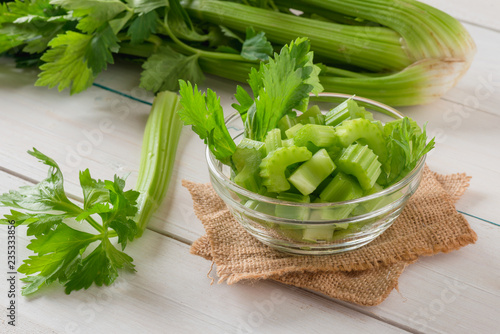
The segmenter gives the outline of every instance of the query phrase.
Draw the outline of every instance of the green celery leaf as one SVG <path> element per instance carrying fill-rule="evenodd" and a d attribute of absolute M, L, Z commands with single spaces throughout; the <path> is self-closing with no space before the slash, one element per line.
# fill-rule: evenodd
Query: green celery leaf
<path fill-rule="evenodd" d="M 252 98 L 244 88 L 238 85 L 237 87 L 237 91 L 235 95 L 236 100 L 238 101 L 239 105 L 235 103 L 231 106 L 239 112 L 243 122 L 247 121 L 246 120 L 248 109 L 252 106 L 254 102 Z"/>
<path fill-rule="evenodd" d="M 0 54 L 9 50 L 17 46 L 24 44 L 25 40 L 20 34 L 21 33 L 11 34 L 6 34 L 5 30 L 5 26 L 4 28 L 0 28 Z"/>
<path fill-rule="evenodd" d="M 75 269 L 77 264 L 81 261 L 81 256 L 89 244 L 97 240 L 95 235 L 75 230 L 63 223 L 58 225 L 55 229 L 44 235 L 37 235 L 27 247 L 38 255 L 31 256 L 19 267 L 18 272 L 26 274 L 28 277 L 22 280 L 29 283 L 22 288 L 22 294 L 27 295 L 37 291 L 44 285 L 48 285 L 56 280 L 61 282 L 65 282 Z"/>
<path fill-rule="evenodd" d="M 175 51 L 167 46 L 161 46 L 158 51 L 149 57 L 143 65 L 144 70 L 141 74 L 140 87 L 155 92 L 166 90 L 176 91 L 179 87 L 178 80 L 181 79 L 197 83 L 203 81 L 204 77 L 199 65 L 197 55 L 185 56 Z"/>
<path fill-rule="evenodd" d="M 117 233 L 118 237 L 118 242 L 122 247 L 122 251 L 126 246 L 128 241 L 133 241 L 138 231 L 137 223 L 131 219 L 125 219 L 121 217 L 118 217 L 110 222 L 106 225 L 111 228 Z"/>
<path fill-rule="evenodd" d="M 212 90 L 208 89 L 206 94 L 199 91 L 196 84 L 193 90 L 191 82 L 187 83 L 181 79 L 180 86 L 181 104 L 183 108 L 178 113 L 185 125 L 192 125 L 192 128 L 207 145 L 216 158 L 226 164 L 230 164 L 230 156 L 234 153 L 236 146 L 228 131 L 224 121 L 224 116 L 220 101 Z"/>
<path fill-rule="evenodd" d="M 200 35 L 195 29 L 191 20 L 189 16 L 178 0 L 169 0 L 169 7 L 168 11 L 166 15 L 166 22 L 175 35 L 180 38 L 190 41 L 197 41 L 199 42 L 208 40 L 209 38 L 208 34 L 206 35 Z"/>
<path fill-rule="evenodd" d="M 127 0 L 128 5 L 134 9 L 134 12 L 141 13 L 145 14 L 154 10 L 161 7 L 167 6 L 169 2 L 168 0 Z"/>
<path fill-rule="evenodd" d="M 267 39 L 264 32 L 256 33 L 252 27 L 248 27 L 246 31 L 246 38 L 242 45 L 241 56 L 247 59 L 252 60 L 256 60 L 267 61 L 272 54 L 273 50 L 271 43 Z"/>
<path fill-rule="evenodd" d="M 125 180 L 115 176 L 114 182 L 110 181 L 105 181 L 106 187 L 109 191 L 110 197 L 110 202 L 112 206 L 112 211 L 99 213 L 105 226 L 114 229 L 118 236 L 118 243 L 122 245 L 122 249 L 126 248 L 127 240 L 132 241 L 138 232 L 137 225 L 132 219 L 137 213 L 137 199 L 139 196 L 139 192 L 130 190 L 124 192 Z"/>
<path fill-rule="evenodd" d="M 0 53 L 8 50 L 16 46 L 25 44 L 23 51 L 31 53 L 41 52 L 45 50 L 50 40 L 56 36 L 71 18 L 63 11 L 57 10 L 45 0 L 37 1 L 18 1 L 6 3 L 0 5 Z"/>
<path fill-rule="evenodd" d="M 68 10 L 73 10 L 73 17 L 81 17 L 77 26 L 77 28 L 86 33 L 92 33 L 104 24 L 106 23 L 122 12 L 128 10 L 128 7 L 122 2 L 118 0 L 52 0 L 51 4 L 59 5 Z"/>
<path fill-rule="evenodd" d="M 246 136 L 251 139 L 263 141 L 268 131 L 277 127 L 277 123 L 282 116 L 294 109 L 303 110 L 307 105 L 309 93 L 322 91 L 322 87 L 319 83 L 318 75 L 320 70 L 312 62 L 313 53 L 309 52 L 310 44 L 306 38 L 300 38 L 283 47 L 279 55 L 275 54 L 274 59 L 270 58 L 267 64 L 261 63 L 259 70 L 252 69 L 249 76 L 249 82 L 254 94 L 254 105 L 248 109 L 245 125 Z"/>
<path fill-rule="evenodd" d="M 389 185 L 397 182 L 406 176 L 410 171 L 414 169 L 419 160 L 427 153 L 434 148 L 435 143 L 434 138 L 427 142 L 426 128 L 421 129 L 415 121 L 407 117 L 387 123 L 384 126 L 384 133 L 387 138 L 387 142 L 388 156 L 387 161 L 383 163 L 385 173 L 382 173 L 377 182 L 383 185 Z"/>
<path fill-rule="evenodd" d="M 71 86 L 71 94 L 80 92 L 91 86 L 94 79 L 94 74 L 87 62 L 85 55 L 92 39 L 92 35 L 87 35 L 71 31 L 69 31 L 64 34 L 59 35 L 50 42 L 51 49 L 45 52 L 41 59 L 46 63 L 40 66 L 41 72 L 35 86 L 47 86 L 50 88 L 57 86 L 60 91 Z"/>
<path fill-rule="evenodd" d="M 4 23 L 12 23 L 19 20 L 24 21 L 29 18 L 36 17 L 45 17 L 48 11 L 50 11 L 52 8 L 48 0 L 26 1 L 21 1 L 17 0 L 11 2 L 0 4 L 0 25 Z"/>
<path fill-rule="evenodd" d="M 79 176 L 80 184 L 82 188 L 84 197 L 84 210 L 85 210 L 95 205 L 95 204 L 109 202 L 109 191 L 106 187 L 104 181 L 92 179 L 90 172 L 87 168 L 85 171 L 80 171 Z"/>
<path fill-rule="evenodd" d="M 242 38 L 237 34 L 228 28 L 224 26 L 220 25 L 220 29 L 224 36 L 234 39 L 235 39 L 241 43 L 243 44 L 244 42 Z"/>
<path fill-rule="evenodd" d="M 35 185 L 21 187 L 16 191 L 12 190 L 8 193 L 0 194 L 0 202 L 3 206 L 34 211 L 44 211 L 57 210 L 67 212 L 72 215 L 76 215 L 78 207 L 68 199 L 64 191 L 62 174 L 56 162 L 39 151 L 34 148 L 29 154 L 37 158 L 46 165 L 50 167 L 47 178 Z"/>
<path fill-rule="evenodd" d="M 111 27 L 107 23 L 104 28 L 98 29 L 90 41 L 84 56 L 87 61 L 88 66 L 92 69 L 94 76 L 95 76 L 107 67 L 107 63 L 113 64 L 113 57 L 111 52 L 118 52 L 119 46 L 118 44 L 119 40 L 114 33 Z"/>
<path fill-rule="evenodd" d="M 104 239 L 100 245 L 95 248 L 93 252 L 84 258 L 68 279 L 65 285 L 65 292 L 68 294 L 73 291 L 82 289 L 87 289 L 94 283 L 99 286 L 106 285 L 110 285 L 118 277 L 118 273 L 117 269 L 125 268 L 131 271 L 135 271 L 132 262 L 132 258 L 126 254 L 117 250 L 109 241 L 108 239 Z"/>
<path fill-rule="evenodd" d="M 14 210 L 11 210 L 11 213 L 5 215 L 5 219 L 0 219 L 0 224 L 6 224 L 13 219 L 15 222 L 15 226 L 24 225 L 28 225 L 27 234 L 28 236 L 35 235 L 46 234 L 60 224 L 66 216 L 57 214 L 33 213 L 25 213 Z"/>
<path fill-rule="evenodd" d="M 131 44 L 138 44 L 142 43 L 152 34 L 156 32 L 156 28 L 158 17 L 157 13 L 154 11 L 153 11 L 137 16 L 132 22 L 127 31 L 127 35 L 131 37 Z"/>
<path fill-rule="evenodd" d="M 208 35 L 209 47 L 225 47 L 223 46 L 231 47 L 236 50 L 236 54 L 240 54 L 240 52 L 235 49 L 241 50 L 241 46 L 244 41 L 236 34 L 227 28 L 222 26 L 216 25 L 210 25 L 208 28 Z"/>

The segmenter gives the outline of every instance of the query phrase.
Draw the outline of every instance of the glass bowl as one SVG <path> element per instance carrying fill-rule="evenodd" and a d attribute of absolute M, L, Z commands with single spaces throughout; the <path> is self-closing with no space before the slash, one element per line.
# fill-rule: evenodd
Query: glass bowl
<path fill-rule="evenodd" d="M 263 243 L 281 251 L 297 254 L 310 255 L 332 254 L 357 249 L 369 243 L 382 233 L 392 224 L 402 211 L 406 203 L 418 188 L 422 177 L 425 156 L 418 162 L 416 167 L 401 181 L 377 193 L 349 201 L 328 203 L 301 203 L 285 201 L 260 195 L 245 189 L 231 181 L 231 168 L 219 162 L 207 148 L 206 155 L 212 187 L 226 204 L 236 219 L 250 234 Z M 357 103 L 373 113 L 375 119 L 384 122 L 404 117 L 401 113 L 386 105 L 372 100 L 360 97 L 352 97 Z M 320 93 L 316 101 L 324 101 L 316 104 L 323 110 L 329 110 L 343 101 L 351 97 L 350 95 L 331 93 Z M 243 124 L 237 112 L 226 118 L 226 126 L 237 144 L 243 137 Z M 329 219 L 328 217 L 337 216 L 343 209 L 351 213 L 346 219 Z"/>

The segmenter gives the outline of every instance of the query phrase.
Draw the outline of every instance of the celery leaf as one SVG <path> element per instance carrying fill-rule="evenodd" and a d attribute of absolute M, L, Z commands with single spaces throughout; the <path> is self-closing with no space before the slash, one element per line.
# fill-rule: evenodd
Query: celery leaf
<path fill-rule="evenodd" d="M 241 56 L 247 59 L 252 60 L 256 60 L 267 61 L 272 54 L 273 53 L 273 49 L 270 42 L 267 39 L 264 32 L 256 33 L 252 27 L 248 27 L 246 31 L 246 38 L 242 45 Z"/>
<path fill-rule="evenodd" d="M 59 5 L 68 10 L 73 10 L 73 17 L 81 18 L 78 23 L 77 28 L 86 33 L 92 33 L 104 24 L 105 24 L 112 19 L 118 14 L 128 9 L 124 3 L 118 0 L 77 0 L 79 1 L 71 0 L 52 0 L 51 4 Z"/>
<path fill-rule="evenodd" d="M 224 122 L 224 116 L 220 101 L 212 90 L 208 89 L 206 94 L 199 91 L 197 86 L 193 87 L 191 83 L 180 80 L 180 91 L 182 108 L 178 113 L 185 125 L 192 125 L 192 128 L 207 145 L 216 158 L 226 164 L 230 164 L 230 156 L 234 153 L 236 146 L 228 131 Z"/>
<path fill-rule="evenodd" d="M 180 38 L 190 41 L 199 41 L 197 42 L 205 41 L 209 39 L 209 35 L 202 35 L 197 32 L 189 16 L 178 0 L 169 0 L 168 2 L 169 4 L 168 11 L 166 15 L 166 22 L 175 35 Z"/>
<path fill-rule="evenodd" d="M 140 87 L 155 92 L 166 90 L 174 91 L 178 89 L 178 80 L 181 79 L 190 81 L 196 83 L 203 81 L 204 77 L 199 65 L 197 55 L 187 56 L 181 54 L 175 51 L 171 48 L 167 46 L 161 46 L 158 51 L 149 57 L 143 65 L 144 70 L 141 74 Z"/>
<path fill-rule="evenodd" d="M 154 11 L 150 11 L 150 12 L 137 16 L 132 22 L 127 31 L 127 35 L 130 36 L 132 44 L 139 44 L 144 42 L 151 34 L 156 32 L 156 28 L 158 17 L 157 13 Z"/>
<path fill-rule="evenodd" d="M 320 69 L 312 63 L 313 54 L 310 50 L 310 41 L 305 38 L 299 38 L 281 49 L 280 53 L 271 58 L 267 64 L 261 64 L 259 70 L 252 69 L 249 76 L 249 83 L 254 95 L 254 104 L 248 110 L 245 125 L 245 133 L 247 138 L 263 141 L 268 131 L 276 127 L 279 120 L 282 116 L 294 109 L 303 110 L 307 105 L 309 93 L 316 93 L 322 90 L 318 76 Z"/>

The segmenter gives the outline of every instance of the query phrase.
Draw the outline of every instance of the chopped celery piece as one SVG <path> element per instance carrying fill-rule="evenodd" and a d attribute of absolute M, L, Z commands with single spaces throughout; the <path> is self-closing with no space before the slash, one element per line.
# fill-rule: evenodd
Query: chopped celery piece
<path fill-rule="evenodd" d="M 340 125 L 343 121 L 347 120 L 358 119 L 358 118 L 367 119 L 371 121 L 373 120 L 373 114 L 367 111 L 366 111 L 364 107 L 361 107 L 351 98 L 343 102 L 326 114 L 325 124 L 331 126 L 336 126 Z"/>
<path fill-rule="evenodd" d="M 238 144 L 232 156 L 232 160 L 235 167 L 236 167 L 237 173 L 233 180 L 237 185 L 254 192 L 259 192 L 261 185 L 261 181 L 259 175 L 259 166 L 265 154 L 265 144 L 261 142 L 245 138 Z"/>
<path fill-rule="evenodd" d="M 343 147 L 335 145 L 329 147 L 327 147 L 326 150 L 332 160 L 334 161 L 338 159 L 342 153 L 343 149 Z"/>
<path fill-rule="evenodd" d="M 355 208 L 356 208 L 357 204 L 350 204 L 348 205 L 344 205 L 341 207 L 328 208 L 324 208 L 321 213 L 321 218 L 324 220 L 338 220 L 347 218 Z M 346 228 L 348 223 L 343 223 L 341 224 L 343 225 L 339 224 L 342 228 Z"/>
<path fill-rule="evenodd" d="M 292 127 L 297 124 L 297 119 L 293 117 L 292 117 L 288 114 L 286 114 L 286 115 L 282 117 L 278 123 L 278 127 L 281 131 L 282 139 L 286 138 L 286 134 L 285 136 L 286 131 Z"/>
<path fill-rule="evenodd" d="M 310 124 L 321 125 L 325 125 L 325 116 L 323 115 L 315 115 L 317 116 L 309 117 L 309 118 L 302 121 L 301 120 L 301 124 Z"/>
<path fill-rule="evenodd" d="M 385 138 L 378 124 L 374 123 L 367 119 L 358 118 L 360 119 L 347 120 L 335 128 L 336 133 L 340 143 L 345 147 L 347 147 L 356 141 L 361 141 L 369 146 L 380 159 L 383 164 L 387 159 L 387 151 Z"/>
<path fill-rule="evenodd" d="M 317 105 L 314 105 L 301 115 L 296 118 L 297 122 L 302 123 L 303 121 L 307 121 L 310 117 L 314 117 L 318 115 L 322 115 L 322 113 L 320 109 Z"/>
<path fill-rule="evenodd" d="M 313 155 L 311 159 L 307 161 L 297 168 L 288 179 L 303 195 L 309 195 L 318 187 L 323 180 L 331 174 L 336 167 L 325 149 L 322 149 Z"/>
<path fill-rule="evenodd" d="M 275 211 L 276 216 L 284 218 L 295 219 L 300 220 L 304 220 L 308 219 L 309 215 L 309 208 L 306 207 L 294 206 L 277 205 Z M 276 198 L 280 200 L 301 203 L 310 203 L 310 196 L 303 196 L 299 194 L 285 192 L 279 194 Z"/>
<path fill-rule="evenodd" d="M 281 133 L 280 129 L 275 129 L 271 130 L 267 133 L 265 141 L 266 150 L 267 154 L 268 154 L 280 147 L 282 147 Z"/>
<path fill-rule="evenodd" d="M 392 202 L 392 196 L 382 196 L 362 203 L 355 208 L 352 213 L 354 215 L 360 215 L 368 213 L 376 210 L 389 203 L 388 200 Z M 373 187 L 367 190 L 365 190 L 363 196 L 368 196 L 379 192 L 384 189 L 383 187 L 376 183 L 375 183 Z"/>
<path fill-rule="evenodd" d="M 262 142 L 244 138 L 237 146 L 236 150 L 232 157 L 233 163 L 237 170 L 237 171 L 241 171 L 244 167 L 250 160 L 251 164 L 255 159 L 260 160 L 264 157 L 266 153 L 265 144 Z"/>
<path fill-rule="evenodd" d="M 351 116 L 350 115 L 347 102 L 351 99 L 344 101 L 340 104 L 331 110 L 326 114 L 325 120 L 325 124 L 329 126 L 337 126 L 343 121 L 349 118 Z"/>
<path fill-rule="evenodd" d="M 333 127 L 321 125 L 310 124 L 306 124 L 301 128 L 297 131 L 294 137 L 294 141 L 296 146 L 307 146 L 308 142 L 320 148 L 323 147 L 327 147 L 337 144 L 337 139 L 336 132 Z"/>
<path fill-rule="evenodd" d="M 367 111 L 364 107 L 360 107 L 354 100 L 348 100 L 347 102 L 349 114 L 350 114 L 350 119 L 355 119 L 360 118 L 367 119 L 371 121 L 373 121 L 373 114 Z"/>
<path fill-rule="evenodd" d="M 290 189 L 290 185 L 286 178 L 285 173 L 287 166 L 295 163 L 309 160 L 313 154 L 304 147 L 289 146 L 291 147 L 282 147 L 277 149 L 266 156 L 262 161 L 260 165 L 260 175 L 263 179 L 263 185 L 266 186 L 268 191 L 277 193 L 289 190 Z"/>
<path fill-rule="evenodd" d="M 304 124 L 310 124 L 325 125 L 325 117 L 321 112 L 321 111 L 317 105 L 314 105 L 307 111 L 301 115 L 297 117 L 296 121 L 299 123 Z"/>
<path fill-rule="evenodd" d="M 306 226 L 303 232 L 303 241 L 316 242 L 321 241 L 330 242 L 333 238 L 333 234 L 336 226 L 330 225 L 326 226 L 320 225 L 313 225 L 311 226 Z"/>
<path fill-rule="evenodd" d="M 294 138 L 296 134 L 303 126 L 304 125 L 299 123 L 297 124 L 285 131 L 286 136 L 289 140 L 290 139 Z"/>
<path fill-rule="evenodd" d="M 336 161 L 339 169 L 345 173 L 355 176 L 363 189 L 367 190 L 373 187 L 381 173 L 381 163 L 378 161 L 377 156 L 371 149 L 366 146 L 357 143 L 351 145 L 345 149 L 339 159 Z"/>
<path fill-rule="evenodd" d="M 338 173 L 319 195 L 320 199 L 324 202 L 337 202 L 350 200 L 358 198 L 362 196 L 363 192 L 356 179 L 351 176 L 346 174 L 342 172 L 338 172 Z"/>
<path fill-rule="evenodd" d="M 318 186 L 315 191 L 314 194 L 320 194 L 333 179 L 335 177 L 331 174 L 322 181 Z M 333 159 L 332 160 L 333 162 Z M 318 198 L 319 200 L 319 197 Z"/>
<path fill-rule="evenodd" d="M 282 140 L 282 146 L 284 147 L 288 147 L 296 145 L 294 143 L 293 137 L 292 139 L 288 139 Z"/>

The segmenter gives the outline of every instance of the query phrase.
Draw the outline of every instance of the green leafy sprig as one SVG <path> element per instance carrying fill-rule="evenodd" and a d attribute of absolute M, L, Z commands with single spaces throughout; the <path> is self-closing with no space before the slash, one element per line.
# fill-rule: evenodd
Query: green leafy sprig
<path fill-rule="evenodd" d="M 88 169 L 81 172 L 79 176 L 84 198 L 83 208 L 68 199 L 64 190 L 62 173 L 56 162 L 36 149 L 28 153 L 50 167 L 47 178 L 35 185 L 22 187 L 18 190 L 0 195 L 0 202 L 2 206 L 14 208 L 0 222 L 4 224 L 14 219 L 16 226 L 28 224 L 27 235 L 34 237 L 27 247 L 36 254 L 31 256 L 18 268 L 18 272 L 28 275 L 21 280 L 27 283 L 22 289 L 22 295 L 29 295 L 56 281 L 64 284 L 66 293 L 76 290 L 87 289 L 94 283 L 99 286 L 111 284 L 118 275 L 118 269 L 134 270 L 133 259 L 123 251 L 129 241 L 133 240 L 137 233 L 137 225 L 133 219 L 137 212 L 137 200 L 139 193 L 132 190 L 124 191 L 125 180 L 117 176 L 111 181 L 93 180 Z M 96 233 L 83 232 L 81 226 L 85 223 L 95 229 Z M 117 238 L 121 251 L 110 240 Z M 87 249 L 95 246 L 92 251 Z"/>

